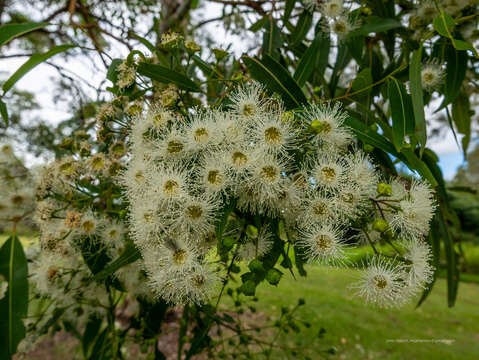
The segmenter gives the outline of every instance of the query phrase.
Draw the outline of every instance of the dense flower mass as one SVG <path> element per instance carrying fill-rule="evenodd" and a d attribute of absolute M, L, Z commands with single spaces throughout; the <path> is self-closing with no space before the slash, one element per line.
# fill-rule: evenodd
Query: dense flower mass
<path fill-rule="evenodd" d="M 224 270 L 214 265 L 218 238 L 215 225 L 225 208 L 233 205 L 235 209 L 227 218 L 229 235 L 236 245 L 235 256 L 240 259 L 260 259 L 268 254 L 278 236 L 277 223 L 283 224 L 287 240 L 312 261 L 327 264 L 341 264 L 347 261 L 346 251 L 349 247 L 346 232 L 361 230 L 360 223 L 373 223 L 371 231 L 386 239 L 408 239 L 403 242 L 410 266 L 392 266 L 385 260 L 373 259 L 358 292 L 368 300 L 383 306 L 402 303 L 430 281 L 428 246 L 422 239 L 427 232 L 434 208 L 431 190 L 424 182 L 415 179 L 409 184 L 396 179 L 390 184 L 382 183 L 378 173 L 365 154 L 355 146 L 353 136 L 343 124 L 347 116 L 338 105 L 311 105 L 293 114 L 284 111 L 277 100 L 266 95 L 259 84 L 253 83 L 234 92 L 230 97 L 230 105 L 222 110 L 197 109 L 186 116 L 177 116 L 158 105 L 152 105 L 146 113 L 136 116 L 132 125 L 129 140 L 131 156 L 122 177 L 129 204 L 129 226 L 135 244 L 141 250 L 151 290 L 159 296 L 175 303 L 207 301 L 221 285 Z M 388 292 L 385 296 L 370 278 L 373 271 L 383 274 Z M 237 220 L 246 216 L 257 218 L 253 232 L 244 230 Z M 424 256 L 416 255 L 423 248 Z"/>

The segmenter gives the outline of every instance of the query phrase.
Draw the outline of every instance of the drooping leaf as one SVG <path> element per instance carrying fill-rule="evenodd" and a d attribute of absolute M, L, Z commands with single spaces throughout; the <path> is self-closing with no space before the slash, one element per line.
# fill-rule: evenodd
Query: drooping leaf
<path fill-rule="evenodd" d="M 460 133 L 464 135 L 462 139 L 462 145 L 464 157 L 466 157 L 468 146 L 470 141 L 471 133 L 471 112 L 469 98 L 465 93 L 460 93 L 456 98 L 452 104 L 452 117 L 458 131 Z"/>
<path fill-rule="evenodd" d="M 115 84 L 117 82 L 118 76 L 118 72 L 117 70 L 118 66 L 124 61 L 121 59 L 113 59 L 107 71 L 106 78 Z"/>
<path fill-rule="evenodd" d="M 8 282 L 8 286 L 6 294 L 0 301 L 0 358 L 5 360 L 10 359 L 15 352 L 19 343 L 25 337 L 25 328 L 22 320 L 27 316 L 28 306 L 28 269 L 27 260 L 21 244 L 17 236 L 13 235 L 4 243 L 0 250 L 0 274 L 4 280 Z"/>
<path fill-rule="evenodd" d="M 195 92 L 201 91 L 200 86 L 183 74 L 180 73 L 163 66 L 154 64 L 149 64 L 141 62 L 138 67 L 137 72 L 153 80 L 166 84 L 174 84 L 180 89 Z"/>
<path fill-rule="evenodd" d="M 411 99 L 409 95 L 406 91 L 405 86 L 396 79 L 392 77 L 388 84 L 388 92 L 391 110 L 393 137 L 393 142 L 397 150 L 400 151 L 405 144 L 405 136 L 414 132 L 414 118 Z"/>
<path fill-rule="evenodd" d="M 263 56 L 268 55 L 275 59 L 279 59 L 280 54 L 278 50 L 282 46 L 282 41 L 281 32 L 276 23 L 272 17 L 268 17 L 264 27 L 265 31 L 263 38 L 263 42 L 262 53 Z"/>
<path fill-rule="evenodd" d="M 283 22 L 286 23 L 288 22 L 295 5 L 296 1 L 297 0 L 286 0 L 285 3 L 285 9 L 283 17 Z"/>
<path fill-rule="evenodd" d="M 249 30 L 253 32 L 257 32 L 258 31 L 265 26 L 266 22 L 268 21 L 268 17 L 266 16 L 264 16 L 250 26 Z"/>
<path fill-rule="evenodd" d="M 101 317 L 92 314 L 88 320 L 86 326 L 82 339 L 82 350 L 85 358 L 88 359 L 92 353 L 92 349 L 101 327 L 102 321 Z"/>
<path fill-rule="evenodd" d="M 344 122 L 344 125 L 351 129 L 358 139 L 367 144 L 372 145 L 392 155 L 397 157 L 398 155 L 394 147 L 387 139 L 376 132 L 359 120 L 352 117 L 348 117 Z"/>
<path fill-rule="evenodd" d="M 70 49 L 76 47 L 76 45 L 60 45 L 54 47 L 46 53 L 40 54 L 35 54 L 30 57 L 19 69 L 5 81 L 2 88 L 5 93 L 19 80 L 27 73 L 35 67 L 41 63 L 44 62 L 53 56 L 59 53 Z"/>
<path fill-rule="evenodd" d="M 307 10 L 304 10 L 301 14 L 299 18 L 296 26 L 291 36 L 291 43 L 293 44 L 301 42 L 304 39 L 311 27 L 313 18 L 312 13 Z"/>
<path fill-rule="evenodd" d="M 451 46 L 447 46 L 445 57 L 447 62 L 446 69 L 446 75 L 444 91 L 445 96 L 442 103 L 437 111 L 443 108 L 453 102 L 458 95 L 463 81 L 465 77 L 468 57 L 467 52 L 463 51 L 457 51 Z"/>
<path fill-rule="evenodd" d="M 452 39 L 451 29 L 456 25 L 456 21 L 449 15 L 445 13 L 441 8 L 438 16 L 433 19 L 433 25 L 435 30 L 441 35 Z"/>
<path fill-rule="evenodd" d="M 120 256 L 95 275 L 94 278 L 95 280 L 100 281 L 104 280 L 108 276 L 114 273 L 119 269 L 138 260 L 141 256 L 139 251 L 132 242 L 127 242 L 124 250 Z"/>
<path fill-rule="evenodd" d="M 7 127 L 9 122 L 8 116 L 8 112 L 6 104 L 1 100 L 0 101 L 0 113 L 4 122 Z"/>
<path fill-rule="evenodd" d="M 383 32 L 397 28 L 401 27 L 403 25 L 397 20 L 389 18 L 371 17 L 373 19 L 368 22 L 360 26 L 359 28 L 348 33 L 347 37 L 366 36 L 372 33 L 378 33 Z"/>
<path fill-rule="evenodd" d="M 294 80 L 285 68 L 268 55 L 264 55 L 262 59 L 245 56 L 241 57 L 249 70 L 253 78 L 265 85 L 268 90 L 280 94 L 287 108 L 290 109 L 298 107 L 307 103 L 307 99 L 298 83 Z"/>
<path fill-rule="evenodd" d="M 359 91 L 363 89 L 367 89 L 363 91 L 362 91 L 358 94 L 353 96 L 358 97 L 362 97 L 366 96 L 371 92 L 371 88 L 367 88 L 372 84 L 372 77 L 371 68 L 363 68 L 365 69 L 361 70 L 353 81 L 351 88 L 351 92 L 354 92 Z"/>
<path fill-rule="evenodd" d="M 311 75 L 316 65 L 320 53 L 321 37 L 316 37 L 306 51 L 300 61 L 297 67 L 293 77 L 297 82 L 299 86 L 303 86 Z"/>
<path fill-rule="evenodd" d="M 427 136 L 426 125 L 424 109 L 424 105 L 422 85 L 421 69 L 422 63 L 421 61 L 422 57 L 422 45 L 420 48 L 414 51 L 411 60 L 409 67 L 409 75 L 411 96 L 414 115 L 415 133 L 421 145 L 421 153 L 426 146 Z"/>
<path fill-rule="evenodd" d="M 44 27 L 50 24 L 46 22 L 37 23 L 29 22 L 31 23 L 7 24 L 0 27 L 0 46 L 4 45 L 13 39 L 27 33 Z"/>

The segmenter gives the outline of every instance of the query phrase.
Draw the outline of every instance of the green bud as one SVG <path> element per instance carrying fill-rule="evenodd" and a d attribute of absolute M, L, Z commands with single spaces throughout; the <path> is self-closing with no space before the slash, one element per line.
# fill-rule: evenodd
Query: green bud
<path fill-rule="evenodd" d="M 248 237 L 253 238 L 257 238 L 258 236 L 258 229 L 254 226 L 250 224 L 251 225 L 247 225 L 246 229 L 246 233 Z"/>
<path fill-rule="evenodd" d="M 385 232 L 389 227 L 389 225 L 384 219 L 380 218 L 379 218 L 375 220 L 373 224 L 373 229 L 381 233 Z"/>
<path fill-rule="evenodd" d="M 386 196 L 391 196 L 392 194 L 392 188 L 390 184 L 383 183 L 379 183 L 377 186 L 377 191 L 379 195 Z"/>
<path fill-rule="evenodd" d="M 234 239 L 231 237 L 224 237 L 222 243 L 223 247 L 227 250 L 229 250 L 233 247 L 235 243 L 235 239 Z"/>
<path fill-rule="evenodd" d="M 281 271 L 278 270 L 273 268 L 273 269 L 268 270 L 267 274 L 266 275 L 266 280 L 272 285 L 276 285 L 278 284 L 280 280 L 282 275 Z"/>
<path fill-rule="evenodd" d="M 264 270 L 265 270 L 261 261 L 257 259 L 254 259 L 249 263 L 248 268 L 252 271 L 250 272 L 257 273 L 264 272 Z"/>
<path fill-rule="evenodd" d="M 254 296 L 255 294 L 256 284 L 253 280 L 249 280 L 242 284 L 242 285 L 240 288 L 242 293 L 247 296 Z"/>
<path fill-rule="evenodd" d="M 228 52 L 224 50 L 217 48 L 212 49 L 212 51 L 215 56 L 218 62 L 225 58 L 228 54 Z"/>

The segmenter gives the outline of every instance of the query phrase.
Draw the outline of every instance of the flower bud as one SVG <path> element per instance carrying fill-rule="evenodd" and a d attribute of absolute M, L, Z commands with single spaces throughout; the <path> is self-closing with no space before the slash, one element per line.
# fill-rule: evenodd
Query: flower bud
<path fill-rule="evenodd" d="M 377 187 L 377 191 L 379 195 L 386 196 L 391 196 L 392 194 L 392 188 L 390 184 L 383 183 L 379 183 Z"/>
<path fill-rule="evenodd" d="M 373 229 L 381 233 L 385 232 L 389 227 L 389 225 L 384 219 L 380 218 L 379 218 L 375 220 L 373 224 Z"/>

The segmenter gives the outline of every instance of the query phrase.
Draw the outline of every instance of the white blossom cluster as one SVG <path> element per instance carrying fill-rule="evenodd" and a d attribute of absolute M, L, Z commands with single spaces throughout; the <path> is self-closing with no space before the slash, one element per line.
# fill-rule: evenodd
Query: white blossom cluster
<path fill-rule="evenodd" d="M 35 190 L 30 172 L 15 155 L 12 146 L 8 144 L 0 144 L 0 227 L 11 228 L 14 223 L 24 222 L 29 219 L 34 208 Z"/>
<path fill-rule="evenodd" d="M 386 262 L 374 260 L 366 276 L 378 279 L 372 272 L 376 267 L 382 273 L 390 270 L 397 276 L 384 279 L 394 281 L 398 278 L 402 296 L 390 300 L 398 304 L 428 283 L 431 275 L 429 246 L 419 240 L 427 232 L 433 209 L 432 192 L 426 184 L 414 179 L 409 190 L 397 179 L 391 185 L 379 183 L 379 175 L 365 154 L 354 146 L 353 137 L 343 123 L 347 115 L 336 105 L 311 105 L 295 113 L 285 112 L 278 101 L 265 95 L 261 86 L 253 83 L 232 93 L 226 110 L 198 110 L 184 116 L 178 116 L 158 105 L 152 105 L 145 114 L 137 116 L 131 128 L 130 138 L 131 158 L 122 178 L 129 203 L 131 237 L 141 251 L 151 288 L 158 295 L 174 303 L 203 302 L 215 294 L 222 277 L 213 264 L 216 243 L 215 220 L 221 212 L 234 199 L 237 212 L 266 219 L 277 218 L 284 222 L 288 240 L 313 261 L 325 264 L 341 264 L 347 261 L 345 234 L 355 221 L 377 213 L 390 231 L 407 240 L 403 242 L 412 265 L 389 268 Z M 245 259 L 260 258 L 271 250 L 277 232 L 266 222 L 253 236 L 238 236 L 236 256 Z M 369 300 L 386 306 L 381 290 L 375 290 L 374 282 L 364 280 L 359 293 Z M 378 192 L 379 184 L 389 187 L 393 190 L 387 194 Z M 424 252 L 422 257 L 417 254 L 422 245 Z"/>

